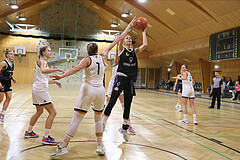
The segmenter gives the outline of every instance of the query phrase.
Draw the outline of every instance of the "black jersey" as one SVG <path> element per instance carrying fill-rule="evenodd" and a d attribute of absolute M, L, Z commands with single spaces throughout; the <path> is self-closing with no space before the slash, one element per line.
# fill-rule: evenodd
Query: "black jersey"
<path fill-rule="evenodd" d="M 11 61 L 11 65 L 7 60 L 4 60 L 6 64 L 6 65 L 1 71 L 1 80 L 10 80 L 12 77 L 14 69 L 14 65 L 13 61 Z"/>
<path fill-rule="evenodd" d="M 119 62 L 117 72 L 123 73 L 128 76 L 131 80 L 136 81 L 137 78 L 138 66 L 137 56 L 136 56 L 134 48 L 131 48 L 129 51 L 128 49 L 124 47 L 124 48 L 120 55 L 119 56 L 119 60 L 120 58 Z"/>

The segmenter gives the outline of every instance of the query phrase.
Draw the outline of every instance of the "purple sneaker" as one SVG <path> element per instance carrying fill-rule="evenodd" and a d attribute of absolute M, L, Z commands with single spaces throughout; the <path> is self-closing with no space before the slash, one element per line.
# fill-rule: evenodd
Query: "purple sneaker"
<path fill-rule="evenodd" d="M 59 142 L 55 141 L 55 139 L 49 136 L 46 138 L 43 137 L 42 142 L 42 144 L 49 145 L 57 145 L 58 143 Z"/>
<path fill-rule="evenodd" d="M 130 125 L 127 131 L 128 131 L 128 134 L 136 135 L 136 133 Z"/>
<path fill-rule="evenodd" d="M 24 137 L 25 138 L 38 138 L 39 136 L 39 135 L 33 132 L 33 131 L 29 133 L 26 131 Z"/>
<path fill-rule="evenodd" d="M 3 124 L 4 122 L 4 114 L 1 113 L 0 116 L 0 124 Z"/>

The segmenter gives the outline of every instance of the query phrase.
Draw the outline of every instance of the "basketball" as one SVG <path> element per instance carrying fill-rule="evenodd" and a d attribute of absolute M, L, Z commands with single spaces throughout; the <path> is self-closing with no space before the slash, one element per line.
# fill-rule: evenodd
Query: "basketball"
<path fill-rule="evenodd" d="M 146 18 L 142 17 L 138 17 L 140 18 L 137 18 L 134 24 L 134 27 L 141 31 L 143 31 L 147 26 L 148 22 L 147 22 Z"/>

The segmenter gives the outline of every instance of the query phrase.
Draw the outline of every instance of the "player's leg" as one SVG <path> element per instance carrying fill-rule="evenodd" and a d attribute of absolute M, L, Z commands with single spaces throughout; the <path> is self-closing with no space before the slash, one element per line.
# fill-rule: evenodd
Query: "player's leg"
<path fill-rule="evenodd" d="M 91 93 L 88 93 L 92 90 L 93 94 L 95 91 L 95 90 L 91 88 L 90 89 L 91 85 L 84 83 L 83 83 L 80 89 L 76 104 L 74 110 L 74 114 L 70 125 L 63 139 L 54 152 L 50 156 L 51 158 L 65 154 L 67 154 L 68 153 L 67 148 L 68 144 L 70 141 L 75 135 L 77 131 L 79 126 L 88 110 L 92 102 L 93 102 L 92 99 Z M 105 96 L 105 95 L 106 94 L 102 95 Z"/>
<path fill-rule="evenodd" d="M 198 124 L 196 114 L 196 109 L 194 105 L 194 98 L 189 98 L 189 103 L 192 110 L 193 118 L 193 122 L 196 126 Z"/>
<path fill-rule="evenodd" d="M 220 109 L 221 103 L 221 89 L 217 89 L 216 95 L 217 99 L 217 109 Z"/>
<path fill-rule="evenodd" d="M 105 153 L 103 149 L 102 137 L 103 135 L 103 129 L 102 114 L 104 105 L 104 101 L 105 89 L 102 87 L 97 87 L 95 90 L 96 95 L 94 100 L 93 103 L 94 118 L 95 124 L 95 133 L 97 140 L 97 147 L 96 152 L 98 155 L 103 156 Z"/>
<path fill-rule="evenodd" d="M 108 104 L 105 108 L 103 116 L 103 126 L 105 126 L 107 122 L 107 120 L 110 115 L 113 108 L 116 103 L 117 99 L 122 91 L 123 90 L 124 80 L 123 82 L 123 77 L 119 76 L 121 77 L 117 76 L 119 77 L 115 77 L 118 78 L 115 84 L 114 85 L 113 90 L 111 95 L 110 100 Z"/>
<path fill-rule="evenodd" d="M 38 119 L 41 115 L 43 112 L 43 107 L 38 105 L 36 105 L 36 113 L 31 117 L 30 122 L 28 128 L 28 129 L 25 133 L 24 137 L 27 138 L 35 138 L 39 137 L 39 135 L 33 132 L 33 128 L 36 123 Z"/>
<path fill-rule="evenodd" d="M 182 110 L 183 109 L 184 116 L 183 120 L 178 121 L 184 123 L 188 124 L 187 111 L 187 103 L 188 97 L 183 97 L 182 95 L 182 108 L 183 106 Z"/>
<path fill-rule="evenodd" d="M 133 85 L 132 81 L 126 78 L 125 77 L 124 94 L 124 104 L 123 121 L 122 128 L 119 129 L 120 133 L 124 134 L 123 135 L 123 137 L 127 142 L 128 140 L 128 138 L 127 131 L 129 127 L 129 125 L 128 121 L 130 116 L 130 112 L 132 100 L 133 98 L 133 94 L 132 92 L 134 88 L 133 89 Z"/>
<path fill-rule="evenodd" d="M 51 102 L 50 104 L 44 105 L 43 106 L 48 112 L 49 114 L 45 123 L 45 131 L 42 141 L 43 144 L 56 145 L 59 143 L 55 141 L 55 139 L 50 136 L 50 133 L 54 119 L 57 113 L 55 109 L 53 104 Z"/>
<path fill-rule="evenodd" d="M 4 123 L 4 119 L 5 111 L 7 110 L 3 110 L 3 107 L 0 115 L 0 124 L 3 123 Z M 5 94 L 4 92 L 0 92 L 0 104 L 2 102 Z"/>
<path fill-rule="evenodd" d="M 180 92 L 178 92 L 178 108 L 179 112 L 182 112 L 182 104 L 181 106 L 182 102 L 181 104 L 182 97 L 182 93 Z"/>

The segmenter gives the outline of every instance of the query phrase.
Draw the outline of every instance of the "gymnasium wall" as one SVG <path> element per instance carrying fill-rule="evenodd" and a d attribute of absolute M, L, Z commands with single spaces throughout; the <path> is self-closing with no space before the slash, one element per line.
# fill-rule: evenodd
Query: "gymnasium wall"
<path fill-rule="evenodd" d="M 18 55 L 15 55 L 14 58 L 15 68 L 13 76 L 17 81 L 18 84 L 32 84 L 34 80 L 34 69 L 36 64 L 37 58 L 37 48 L 38 40 L 33 38 L 26 38 L 10 36 L 6 36 L 0 35 L 0 51 L 1 49 L 0 59 L 1 61 L 5 59 L 5 49 L 7 48 L 13 50 L 14 50 L 15 46 L 15 45 L 22 46 L 26 46 L 26 50 L 27 54 L 21 58 L 21 62 L 19 62 Z"/>

